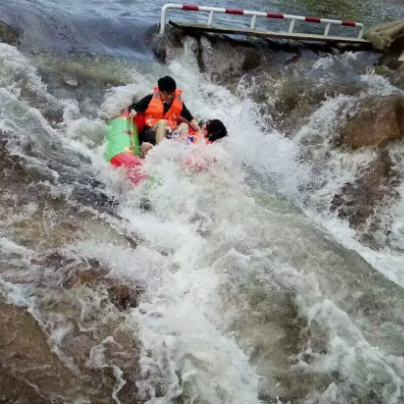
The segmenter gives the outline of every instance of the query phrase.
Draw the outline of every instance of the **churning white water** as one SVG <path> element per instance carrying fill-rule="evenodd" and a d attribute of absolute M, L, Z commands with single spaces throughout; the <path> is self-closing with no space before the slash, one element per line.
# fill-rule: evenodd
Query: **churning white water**
<path fill-rule="evenodd" d="M 320 403 L 401 403 L 404 376 L 403 341 L 403 290 L 387 278 L 403 286 L 402 259 L 385 251 L 377 253 L 361 247 L 345 224 L 320 207 L 328 204 L 328 195 L 342 183 L 352 178 L 351 168 L 371 158 L 365 152 L 357 162 L 335 152 L 321 173 L 328 181 L 327 188 L 306 196 L 301 189 L 313 179 L 312 165 L 300 159 L 300 140 L 314 131 L 322 132 L 325 143 L 332 133 L 334 112 L 344 97 L 327 100 L 296 137 L 288 140 L 266 123 L 253 102 L 240 89 L 238 94 L 213 84 L 199 72 L 191 47 L 186 44 L 184 54 L 174 56 L 166 67 L 156 66 L 149 73 L 142 67 L 133 68 L 133 83 L 107 91 L 98 118 L 82 118 L 75 99 L 61 100 L 52 98 L 40 81 L 32 64 L 14 49 L 3 45 L 0 63 L 10 69 L 2 76 L 0 130 L 21 137 L 11 143 L 11 150 L 26 159 L 28 167 L 35 167 L 57 181 L 45 185 L 55 194 L 69 195 L 69 187 L 57 183 L 58 166 L 48 164 L 53 151 L 64 150 L 63 160 L 74 159 L 72 171 L 80 173 L 80 157 L 89 159 L 100 180 L 107 184 L 107 193 L 119 200 L 118 219 L 107 218 L 111 228 L 95 224 L 88 236 L 66 241 L 63 246 L 64 253 L 83 260 L 95 259 L 110 270 L 110 276 L 144 289 L 139 306 L 120 314 L 119 326 L 139 341 L 140 369 L 137 385 L 141 398 L 148 403 L 222 403 L 230 404 L 291 402 Z M 159 76 L 170 73 L 184 90 L 187 107 L 199 118 L 220 118 L 226 123 L 230 137 L 209 147 L 165 141 L 148 154 L 144 169 L 156 179 L 135 188 L 125 180 L 123 173 L 106 165 L 104 156 L 105 146 L 98 141 L 107 130 L 103 118 L 114 116 L 123 107 L 150 92 Z M 90 311 L 102 310 L 101 298 L 83 291 L 71 292 L 77 307 L 75 318 L 44 302 L 52 299 L 34 283 L 44 279 L 54 283 L 57 276 L 30 263 L 37 252 L 27 249 L 11 227 L 18 218 L 2 215 L 1 246 L 4 265 L 20 266 L 27 280 L 17 287 L 14 281 L 22 276 L 5 269 L 1 291 L 15 303 L 27 305 L 49 335 L 49 345 L 75 374 L 83 372 L 72 353 L 68 354 L 67 342 L 77 320 L 80 328 L 104 336 L 92 347 L 84 367 L 98 370 L 106 365 L 105 347 L 115 340 L 103 327 L 115 314 L 108 309 L 103 320 L 85 323 Z M 59 130 L 50 127 L 26 91 L 61 105 L 64 111 L 64 121 Z M 125 358 L 112 365 L 116 384 L 113 395 L 115 402 L 126 381 L 122 374 Z M 366 91 L 386 91 L 388 84 L 369 76 Z M 20 143 L 37 142 L 38 154 L 29 157 Z M 27 218 L 35 216 L 38 207 L 30 203 L 19 213 Z M 206 166 L 205 170 L 196 173 L 185 161 L 189 158 Z M 122 242 L 117 233 L 128 235 L 138 242 L 136 249 Z M 141 207 L 141 199 L 146 197 L 153 209 L 146 210 Z M 46 228 L 51 229 L 57 219 L 48 214 Z M 402 217 L 397 215 L 396 233 L 400 233 Z"/>

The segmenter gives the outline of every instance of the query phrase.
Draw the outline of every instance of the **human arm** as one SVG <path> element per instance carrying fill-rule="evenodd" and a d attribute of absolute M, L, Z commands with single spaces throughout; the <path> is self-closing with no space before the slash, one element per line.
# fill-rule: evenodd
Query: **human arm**
<path fill-rule="evenodd" d="M 191 124 L 191 125 L 195 130 L 199 131 L 200 128 L 199 127 L 197 119 L 193 117 L 193 116 L 188 109 L 184 102 L 183 107 L 181 114 L 181 117 Z"/>
<path fill-rule="evenodd" d="M 145 112 L 147 109 L 149 104 L 152 99 L 153 95 L 147 95 L 147 96 L 143 98 L 139 101 L 130 105 L 128 108 L 128 110 L 130 114 L 131 118 L 135 116 L 137 112 Z"/>

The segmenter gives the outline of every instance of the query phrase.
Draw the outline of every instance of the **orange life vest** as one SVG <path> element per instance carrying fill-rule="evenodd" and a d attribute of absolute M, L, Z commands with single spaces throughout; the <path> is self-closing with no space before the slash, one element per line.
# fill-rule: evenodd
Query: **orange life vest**
<path fill-rule="evenodd" d="M 190 126 L 189 131 L 188 140 L 192 143 L 196 143 L 201 139 L 205 141 L 205 144 L 209 144 L 211 143 L 208 139 L 208 138 L 201 135 L 194 129 L 191 127 Z"/>
<path fill-rule="evenodd" d="M 182 94 L 182 90 L 178 89 L 175 92 L 175 96 L 171 105 L 170 109 L 164 114 L 164 105 L 162 101 L 158 87 L 155 86 L 152 99 L 149 104 L 147 109 L 145 112 L 145 122 L 147 126 L 152 127 L 158 123 L 162 119 L 168 120 L 167 127 L 173 130 L 178 126 L 178 119 L 182 111 L 183 107 Z"/>
<path fill-rule="evenodd" d="M 200 138 L 198 136 L 194 135 L 190 135 L 189 134 L 188 139 L 191 143 L 196 143 L 198 142 Z M 205 144 L 210 144 L 211 142 L 206 138 L 204 138 Z"/>

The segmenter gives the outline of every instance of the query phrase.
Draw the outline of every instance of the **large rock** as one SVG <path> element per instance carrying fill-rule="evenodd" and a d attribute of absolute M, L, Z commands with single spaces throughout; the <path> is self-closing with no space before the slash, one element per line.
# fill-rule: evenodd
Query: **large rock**
<path fill-rule="evenodd" d="M 2 332 L 0 332 L 0 403 L 17 403 L 26 404 L 60 402 L 51 400 L 51 397 L 74 397 L 79 386 L 86 385 L 72 370 L 66 367 L 48 345 L 47 336 L 41 329 L 34 317 L 29 314 L 25 308 L 13 306 L 7 303 L 0 296 L 0 316 L 2 324 Z"/>
<path fill-rule="evenodd" d="M 378 155 L 365 169 L 361 170 L 359 177 L 356 181 L 347 183 L 343 186 L 338 194 L 334 196 L 332 203 L 331 210 L 337 212 L 339 217 L 347 220 L 352 228 L 360 231 L 362 243 L 373 249 L 377 249 L 382 247 L 374 237 L 374 233 L 380 230 L 382 225 L 379 217 L 375 214 L 378 208 L 381 206 L 390 204 L 399 198 L 399 194 L 396 189 L 400 182 L 399 174 L 394 169 L 391 159 L 387 150 L 382 150 Z"/>
<path fill-rule="evenodd" d="M 368 29 L 364 34 L 364 38 L 371 42 L 375 48 L 383 51 L 387 52 L 396 41 L 399 41 L 404 38 L 404 18 L 391 22 L 374 26 Z"/>
<path fill-rule="evenodd" d="M 139 286 L 131 284 L 126 284 L 118 280 L 108 277 L 110 270 L 102 265 L 98 260 L 77 261 L 75 258 L 64 257 L 60 251 L 54 250 L 44 257 L 45 262 L 48 267 L 52 267 L 56 271 L 67 266 L 71 266 L 75 268 L 70 270 L 62 285 L 67 289 L 71 289 L 83 285 L 93 289 L 101 288 L 106 290 L 108 295 L 109 301 L 117 307 L 121 311 L 131 308 L 138 307 L 141 295 L 144 293 L 144 289 Z"/>
<path fill-rule="evenodd" d="M 0 20 L 0 42 L 3 42 L 13 46 L 21 44 L 20 43 L 20 38 L 21 32 L 17 29 L 10 26 L 5 23 L 4 21 Z"/>
<path fill-rule="evenodd" d="M 339 137 L 336 139 L 338 144 L 354 150 L 363 147 L 382 147 L 386 145 L 390 142 L 400 140 L 404 138 L 404 98 L 399 95 L 392 95 L 374 100 L 367 99 L 357 106 L 356 111 L 353 115 L 347 117 L 346 121 L 339 130 Z M 366 101 L 366 106 L 362 105 Z"/>

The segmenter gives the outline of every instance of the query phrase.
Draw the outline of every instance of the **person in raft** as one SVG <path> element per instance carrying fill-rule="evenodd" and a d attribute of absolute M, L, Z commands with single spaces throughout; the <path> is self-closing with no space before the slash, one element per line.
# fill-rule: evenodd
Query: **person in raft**
<path fill-rule="evenodd" d="M 174 131 L 179 132 L 181 137 L 188 135 L 188 122 L 197 132 L 200 129 L 197 121 L 189 111 L 182 99 L 182 90 L 177 88 L 175 80 L 171 76 L 166 76 L 158 79 L 158 86 L 154 88 L 154 92 L 128 107 L 129 116 L 132 120 L 138 113 L 143 113 L 145 120 L 145 126 L 139 134 L 139 141 L 141 145 L 141 153 L 143 156 L 155 145 L 159 143 L 166 137 L 167 133 Z M 185 122 L 179 124 L 182 117 Z"/>
<path fill-rule="evenodd" d="M 193 130 L 191 127 L 191 133 L 187 133 L 185 136 L 175 131 L 166 137 L 170 138 L 188 141 L 192 143 L 197 143 L 200 139 L 204 140 L 206 144 L 210 144 L 227 136 L 228 136 L 227 130 L 225 126 L 221 120 L 217 119 L 204 121 L 202 120 L 198 122 L 200 127 L 199 131 Z M 150 143 L 142 143 L 141 148 L 143 145 L 142 152 L 143 159 L 147 154 L 154 146 Z M 188 128 L 185 130 L 188 131 Z"/>
<path fill-rule="evenodd" d="M 188 140 L 192 142 L 196 142 L 199 138 L 203 138 L 207 144 L 212 143 L 227 136 L 228 136 L 227 129 L 222 121 L 218 119 L 214 119 L 212 120 L 203 120 L 199 121 L 200 130 L 196 134 L 192 134 L 188 136 Z"/>

